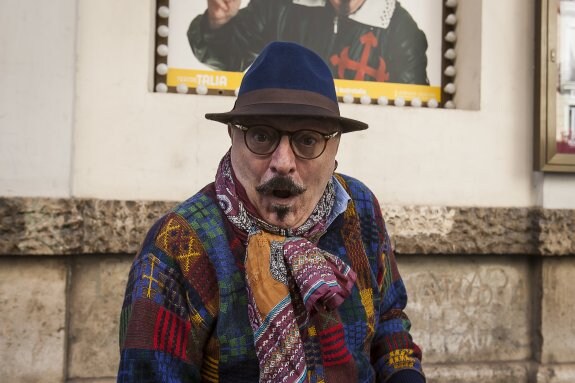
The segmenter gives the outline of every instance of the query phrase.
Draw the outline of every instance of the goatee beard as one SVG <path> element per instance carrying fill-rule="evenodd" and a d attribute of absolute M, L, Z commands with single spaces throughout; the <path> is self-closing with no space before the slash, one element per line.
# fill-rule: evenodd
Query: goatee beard
<path fill-rule="evenodd" d="M 274 205 L 272 206 L 272 210 L 276 215 L 279 221 L 283 222 L 290 211 L 290 207 L 289 206 L 279 205 Z"/>

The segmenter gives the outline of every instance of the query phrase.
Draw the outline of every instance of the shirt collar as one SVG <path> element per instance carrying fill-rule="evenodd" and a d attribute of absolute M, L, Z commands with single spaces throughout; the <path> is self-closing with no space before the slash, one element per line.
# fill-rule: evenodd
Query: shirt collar
<path fill-rule="evenodd" d="M 338 216 L 347 210 L 348 203 L 352 199 L 347 192 L 337 179 L 337 178 L 332 176 L 335 192 L 335 200 L 330 214 L 327 219 L 327 227 L 329 227 Z"/>

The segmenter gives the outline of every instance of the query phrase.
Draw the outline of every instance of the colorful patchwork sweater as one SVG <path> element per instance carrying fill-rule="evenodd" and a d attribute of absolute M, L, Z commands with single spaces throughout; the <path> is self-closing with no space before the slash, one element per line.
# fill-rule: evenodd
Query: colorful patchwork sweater
<path fill-rule="evenodd" d="M 133 263 L 129 276 L 120 322 L 120 361 L 118 382 L 161 382 L 172 383 L 195 382 L 258 382 L 259 366 L 254 346 L 253 332 L 248 318 L 245 273 L 245 244 L 238 237 L 217 203 L 214 186 L 210 184 L 156 222 L 147 235 Z M 357 278 L 351 294 L 337 310 L 343 324 L 343 339 L 354 360 L 358 382 L 421 383 L 425 381 L 421 368 L 421 352 L 409 334 L 410 323 L 403 311 L 407 300 L 405 288 L 398 272 L 389 237 L 385 229 L 379 205 L 373 194 L 361 182 L 346 176 L 336 176 L 351 197 L 346 211 L 335 219 L 318 243 L 319 247 L 339 257 L 356 271 Z M 321 336 L 328 337 L 310 321 L 306 328 L 300 328 L 306 356 L 315 365 L 327 365 L 326 351 L 320 348 Z M 319 369 L 309 373 L 307 381 L 329 383 Z"/>

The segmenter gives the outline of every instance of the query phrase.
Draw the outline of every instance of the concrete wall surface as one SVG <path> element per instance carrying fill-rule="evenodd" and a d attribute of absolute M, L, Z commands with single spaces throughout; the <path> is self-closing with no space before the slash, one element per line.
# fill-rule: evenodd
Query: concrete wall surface
<path fill-rule="evenodd" d="M 0 373 L 1 381 L 36 382 L 61 382 L 65 380 L 67 329 L 67 306 L 66 291 L 68 280 L 67 261 L 61 259 L 43 259 L 39 263 L 37 259 L 23 258 L 0 258 L 0 304 L 3 308 L 0 312 Z"/>
<path fill-rule="evenodd" d="M 76 0 L 55 0 L 48 2 L 25 0 L 1 0 L 0 8 L 0 195 L 11 196 L 26 196 L 69 197 L 71 183 L 72 141 L 74 125 L 76 14 Z"/>

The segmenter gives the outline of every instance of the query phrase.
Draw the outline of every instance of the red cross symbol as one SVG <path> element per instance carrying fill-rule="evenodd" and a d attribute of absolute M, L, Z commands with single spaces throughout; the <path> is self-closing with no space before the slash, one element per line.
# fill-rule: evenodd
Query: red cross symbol
<path fill-rule="evenodd" d="M 370 76 L 379 82 L 385 82 L 389 80 L 389 74 L 386 70 L 386 64 L 383 58 L 379 57 L 379 65 L 377 69 L 368 66 L 368 62 L 372 48 L 377 47 L 377 39 L 371 30 L 359 38 L 361 45 L 364 47 L 362 51 L 360 61 L 354 61 L 349 56 L 349 47 L 346 47 L 342 50 L 340 55 L 332 55 L 330 59 L 331 63 L 337 68 L 338 78 L 344 78 L 344 73 L 346 69 L 355 70 L 355 76 L 354 80 L 364 81 L 366 75 Z"/>

